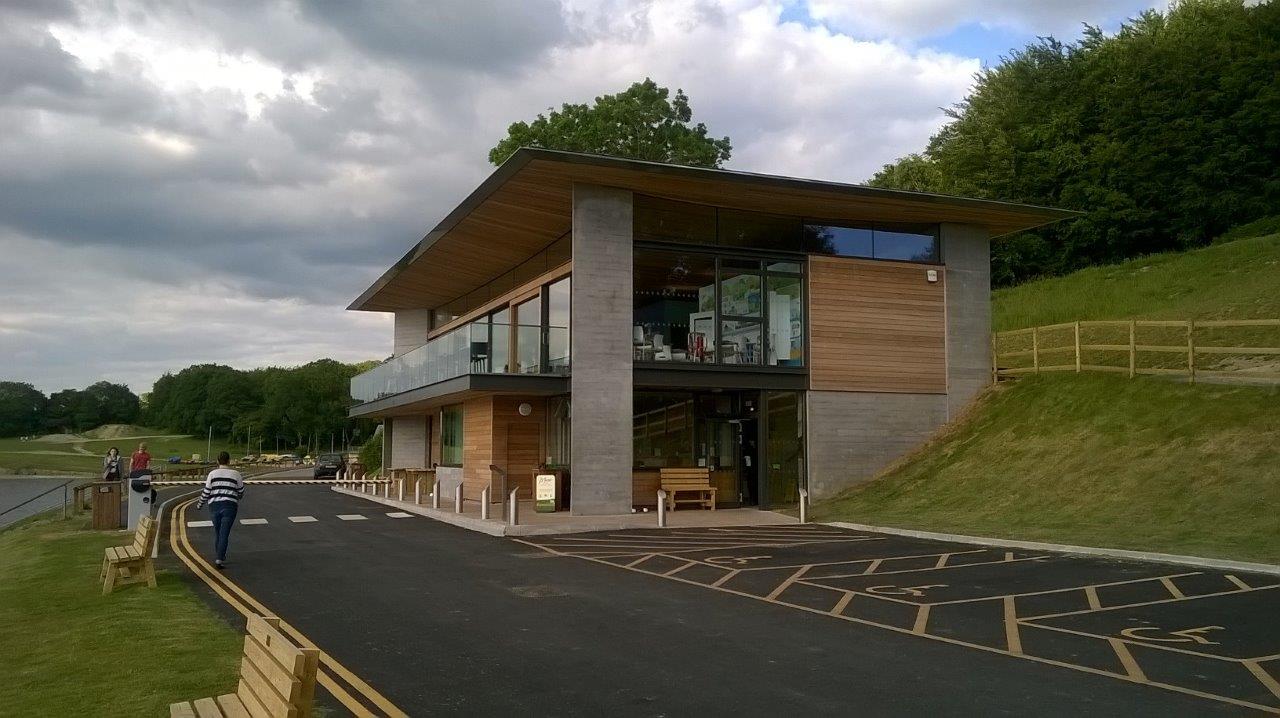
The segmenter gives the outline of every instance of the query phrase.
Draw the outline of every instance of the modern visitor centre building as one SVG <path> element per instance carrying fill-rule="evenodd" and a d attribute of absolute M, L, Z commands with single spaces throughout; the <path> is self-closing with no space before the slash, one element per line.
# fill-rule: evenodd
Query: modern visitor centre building
<path fill-rule="evenodd" d="M 479 500 L 484 487 L 496 503 L 513 487 L 532 499 L 535 474 L 555 473 L 567 510 L 580 515 L 622 514 L 655 504 L 662 468 L 705 469 L 719 505 L 783 508 L 796 503 L 801 486 L 820 499 L 867 478 L 919 444 L 960 411 L 991 381 L 990 240 L 1075 215 L 1059 209 L 523 148 L 515 153 L 349 307 L 354 310 L 394 313 L 394 357 L 352 380 L 353 417 L 384 418 L 385 467 L 434 469 L 446 497 L 461 483 L 466 500 Z"/>

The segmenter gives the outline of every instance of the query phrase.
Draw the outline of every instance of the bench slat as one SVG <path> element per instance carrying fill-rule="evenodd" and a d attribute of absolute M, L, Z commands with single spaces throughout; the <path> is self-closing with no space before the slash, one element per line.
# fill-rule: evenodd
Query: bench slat
<path fill-rule="evenodd" d="M 223 713 L 228 718 L 251 718 L 250 714 L 245 705 L 237 695 L 233 694 L 225 694 L 216 698 L 217 702 Z"/>
<path fill-rule="evenodd" d="M 242 703 L 253 718 L 273 718 L 272 712 L 268 710 L 243 680 L 240 680 L 237 685 L 236 696 Z"/>
<path fill-rule="evenodd" d="M 273 617 L 262 617 L 255 615 L 250 615 L 247 630 L 248 634 L 258 640 L 260 644 L 266 648 L 269 653 L 295 676 L 301 676 L 305 661 L 303 651 L 287 639 L 277 628 L 280 619 Z"/>
<path fill-rule="evenodd" d="M 170 705 L 170 714 L 171 718 L 196 718 L 196 713 L 190 702 L 183 702 L 181 703 L 175 703 Z"/>
<path fill-rule="evenodd" d="M 265 716 L 271 718 L 297 718 L 297 709 L 274 693 L 270 687 L 263 685 L 253 686 L 242 677 L 238 683 L 237 694 L 252 714 Z M 262 713 L 257 713 L 257 708 L 261 708 Z M 257 707 L 253 706 L 251 702 L 257 702 Z"/>
<path fill-rule="evenodd" d="M 213 698 L 203 698 L 192 702 L 198 718 L 223 718 L 222 712 Z"/>
<path fill-rule="evenodd" d="M 251 668 L 265 680 L 274 689 L 276 693 L 291 702 L 296 702 L 301 694 L 301 683 L 298 676 L 276 660 L 253 636 L 245 636 L 243 664 L 241 668 L 243 676 L 247 669 Z"/>

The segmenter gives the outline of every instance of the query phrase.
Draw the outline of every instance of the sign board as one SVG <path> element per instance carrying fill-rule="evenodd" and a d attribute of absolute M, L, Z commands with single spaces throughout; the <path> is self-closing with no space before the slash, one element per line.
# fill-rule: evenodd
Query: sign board
<path fill-rule="evenodd" d="M 537 474 L 535 478 L 535 512 L 556 512 L 556 503 L 557 478 L 555 474 Z"/>

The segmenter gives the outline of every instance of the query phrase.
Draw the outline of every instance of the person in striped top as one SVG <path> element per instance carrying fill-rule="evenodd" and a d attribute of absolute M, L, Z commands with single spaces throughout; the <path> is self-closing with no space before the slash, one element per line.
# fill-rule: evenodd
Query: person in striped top
<path fill-rule="evenodd" d="M 215 535 L 215 565 L 219 570 L 224 567 L 231 529 L 235 522 L 239 502 L 243 495 L 245 484 L 243 475 L 229 466 L 231 460 L 228 452 L 222 451 L 218 457 L 218 467 L 209 472 L 196 507 L 198 510 L 208 503 L 212 519 Z"/>

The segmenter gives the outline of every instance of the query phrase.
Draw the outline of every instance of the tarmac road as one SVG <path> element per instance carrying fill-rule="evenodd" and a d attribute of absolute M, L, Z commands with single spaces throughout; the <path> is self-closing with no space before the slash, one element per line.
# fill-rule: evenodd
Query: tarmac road
<path fill-rule="evenodd" d="M 1171 599 L 1166 579 L 1188 599 L 1217 592 L 1224 577 L 1145 564 L 1089 561 L 1061 556 L 981 555 L 982 548 L 801 526 L 815 534 L 781 539 L 745 530 L 735 533 L 630 531 L 523 542 L 485 536 L 416 516 L 392 518 L 387 507 L 317 487 L 261 487 L 248 490 L 232 537 L 226 578 L 289 623 L 406 714 L 528 715 L 841 715 L 860 714 L 1205 715 L 1280 710 L 1280 698 L 1243 658 L 1256 659 L 1273 684 L 1280 641 L 1271 619 L 1280 603 L 1260 577 L 1236 577 L 1243 586 L 1202 602 Z M 206 516 L 187 511 L 189 543 L 208 559 L 213 541 Z M 244 618 L 198 580 L 200 593 L 240 628 Z M 1170 632 L 1203 625 L 1218 628 L 1170 636 Z M 1163 600 L 1150 592 L 1163 585 Z"/>
<path fill-rule="evenodd" d="M 17 478 L 0 478 L 0 511 L 5 511 L 60 485 L 70 482 L 67 491 L 68 507 L 71 497 L 70 487 L 88 479 L 69 477 L 24 477 Z M 0 529 L 22 519 L 62 505 L 64 497 L 62 491 L 54 490 L 20 507 L 0 515 Z"/>

